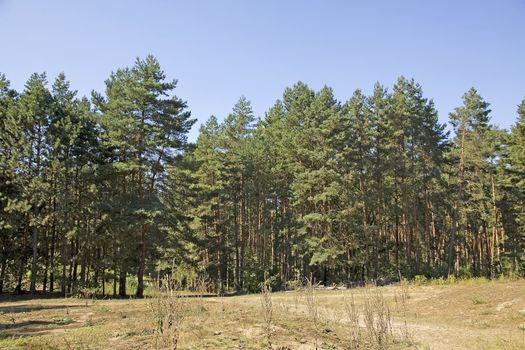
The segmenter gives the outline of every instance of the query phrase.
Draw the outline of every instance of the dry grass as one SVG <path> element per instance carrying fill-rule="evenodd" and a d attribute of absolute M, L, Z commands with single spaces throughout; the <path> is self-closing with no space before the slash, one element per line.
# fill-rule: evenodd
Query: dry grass
<path fill-rule="evenodd" d="M 215 298 L 184 298 L 184 316 L 177 340 L 178 349 L 261 349 L 271 347 L 275 349 L 352 349 L 352 343 L 361 344 L 356 349 L 370 348 L 374 344 L 370 337 L 370 328 L 381 334 L 388 334 L 386 338 L 380 334 L 381 341 L 394 349 L 525 349 L 525 281 L 491 282 L 470 284 L 407 286 L 392 286 L 368 289 L 362 288 L 340 291 L 313 290 L 313 298 L 302 292 L 271 293 L 271 343 L 267 336 L 268 322 L 261 310 L 261 295 Z M 0 349 L 155 349 L 158 325 L 147 309 L 151 300 L 108 300 L 88 301 L 77 299 L 50 299 L 0 301 Z M 410 331 L 411 342 L 405 341 L 405 327 Z M 367 312 L 371 314 L 368 329 L 365 321 Z M 311 322 L 314 314 L 318 321 Z"/>

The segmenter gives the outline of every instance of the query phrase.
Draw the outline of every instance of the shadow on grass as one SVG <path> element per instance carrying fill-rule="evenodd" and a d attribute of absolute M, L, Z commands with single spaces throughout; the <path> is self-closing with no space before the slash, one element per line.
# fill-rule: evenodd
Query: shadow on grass
<path fill-rule="evenodd" d="M 38 291 L 33 294 L 24 291 L 19 294 L 7 293 L 0 293 L 0 302 L 12 302 L 29 300 L 38 299 L 57 299 L 64 298 L 63 294 L 59 292 L 44 292 Z"/>
<path fill-rule="evenodd" d="M 68 319 L 44 320 L 29 320 L 18 322 L 0 324 L 0 339 L 13 338 L 28 337 L 50 333 L 53 333 L 57 331 L 64 330 L 67 325 L 74 323 L 72 319 L 66 318 Z"/>
<path fill-rule="evenodd" d="M 0 324 L 0 330 L 8 330 L 25 328 L 27 330 L 31 330 L 36 326 L 42 326 L 55 325 L 57 324 L 53 321 L 35 320 L 27 320 L 29 321 L 16 322 L 14 323 Z"/>
<path fill-rule="evenodd" d="M 37 300 L 46 299 L 44 300 L 53 299 L 65 299 L 64 295 L 60 292 L 44 292 L 38 291 L 33 294 L 24 291 L 20 294 L 4 293 L 0 293 L 0 304 L 3 302 L 12 302 Z M 124 296 L 112 294 L 94 294 L 84 298 L 79 295 L 73 296 L 68 294 L 67 298 L 78 298 L 78 300 L 92 299 L 99 300 L 115 300 L 144 299 L 149 299 L 153 297 L 152 295 L 147 295 L 142 298 L 138 298 L 134 295 L 130 294 Z M 231 297 L 250 294 L 244 291 L 229 292 L 221 294 L 213 293 L 187 293 L 185 292 L 179 296 L 186 298 L 206 298 L 227 297 Z M 2 310 L 2 307 L 0 306 L 0 312 L 10 312 Z"/>
<path fill-rule="evenodd" d="M 67 309 L 71 308 L 75 308 L 86 307 L 82 305 L 67 305 L 69 304 L 61 305 L 26 305 L 21 305 L 0 306 L 0 314 L 11 313 L 26 313 L 43 310 Z"/>

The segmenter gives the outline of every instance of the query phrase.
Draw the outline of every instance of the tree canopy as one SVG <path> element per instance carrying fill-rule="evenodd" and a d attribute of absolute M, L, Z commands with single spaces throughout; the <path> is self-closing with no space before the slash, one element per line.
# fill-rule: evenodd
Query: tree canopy
<path fill-rule="evenodd" d="M 6 76 L 0 73 L 0 292 L 60 291 L 64 296 L 91 288 L 102 294 L 127 295 L 130 287 L 141 298 L 147 285 L 163 274 L 176 272 L 189 288 L 197 277 L 211 281 L 215 292 L 259 290 L 262 281 L 269 281 L 274 288 L 283 288 L 308 276 L 325 284 L 383 279 L 396 280 L 403 277 L 480 276 L 524 275 L 525 265 L 525 99 L 518 105 L 516 124 L 508 131 L 492 125 L 490 105 L 474 87 L 464 94 L 462 104 L 449 114 L 450 132 L 439 121 L 434 103 L 415 80 L 400 77 L 390 90 L 377 82 L 370 96 L 357 89 L 347 101 L 337 101 L 330 86 L 316 91 L 301 82 L 287 88 L 262 119 L 255 116 L 249 100 L 243 95 L 224 118 L 210 117 L 200 128 L 196 143 L 189 143 L 186 136 L 194 123 L 185 101 L 174 94 L 178 81 L 167 79 L 156 58 L 150 55 L 128 67 L 115 70 L 105 82 L 105 92 L 79 98 L 63 73 L 49 86 L 46 74 L 32 74 L 21 92 L 13 90 Z"/>

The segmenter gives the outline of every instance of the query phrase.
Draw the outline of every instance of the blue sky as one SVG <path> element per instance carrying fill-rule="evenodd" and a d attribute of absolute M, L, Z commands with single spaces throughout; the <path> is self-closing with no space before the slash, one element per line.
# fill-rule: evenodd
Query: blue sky
<path fill-rule="evenodd" d="M 517 105 L 525 96 L 525 0 L 473 1 L 386 1 L 289 0 L 155 1 L 78 1 L 0 0 L 0 24 L 2 31 L 0 71 L 6 74 L 15 88 L 20 89 L 32 72 L 46 72 L 51 80 L 62 70 L 80 94 L 89 94 L 92 89 L 103 91 L 104 81 L 115 68 L 131 65 L 137 56 L 143 57 L 149 53 L 157 57 L 169 78 L 177 78 L 180 82 L 175 94 L 187 101 L 192 113 L 199 121 L 189 137 L 194 141 L 199 125 L 212 114 L 223 118 L 242 94 L 251 100 L 256 114 L 261 117 L 286 88 L 301 79 L 316 90 L 326 84 L 334 89 L 337 98 L 343 101 L 349 98 L 357 87 L 369 93 L 377 80 L 390 88 L 399 75 L 415 78 L 423 87 L 426 96 L 434 99 L 442 122 L 446 121 L 450 111 L 461 103 L 461 96 L 470 86 L 475 86 L 486 100 L 492 104 L 494 123 L 506 128 L 514 123 Z"/>

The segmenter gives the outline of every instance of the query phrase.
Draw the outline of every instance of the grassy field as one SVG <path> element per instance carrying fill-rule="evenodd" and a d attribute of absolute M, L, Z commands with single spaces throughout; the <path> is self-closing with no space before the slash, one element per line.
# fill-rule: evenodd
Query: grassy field
<path fill-rule="evenodd" d="M 199 298 L 176 298 L 183 320 L 178 343 L 178 349 L 348 349 L 358 348 L 425 349 L 525 349 L 525 280 L 507 282 L 465 282 L 441 285 L 402 285 L 344 290 L 318 290 L 271 293 L 271 305 L 263 306 L 261 295 Z M 155 311 L 155 299 L 133 300 L 88 300 L 70 298 L 66 299 L 4 299 L 0 303 L 0 349 L 144 349 L 160 347 L 162 337 L 156 332 Z M 375 338 L 384 336 L 382 346 Z M 378 334 L 370 335 L 371 330 Z"/>

